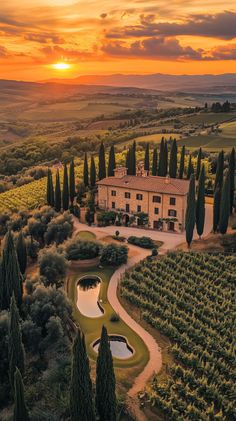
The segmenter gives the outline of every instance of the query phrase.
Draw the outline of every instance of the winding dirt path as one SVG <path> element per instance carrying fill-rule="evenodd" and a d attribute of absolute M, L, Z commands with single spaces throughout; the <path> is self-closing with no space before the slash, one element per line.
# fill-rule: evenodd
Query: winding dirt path
<path fill-rule="evenodd" d="M 157 343 L 153 337 L 129 315 L 118 300 L 117 293 L 117 289 L 121 278 L 125 271 L 133 266 L 145 258 L 150 254 L 150 251 L 139 249 L 135 247 L 136 255 L 130 258 L 127 264 L 123 265 L 116 270 L 110 280 L 108 290 L 108 300 L 114 309 L 120 316 L 123 321 L 137 334 L 142 338 L 148 349 L 149 353 L 149 360 L 143 371 L 137 376 L 132 387 L 128 392 L 129 404 L 130 408 L 137 420 L 146 421 L 146 417 L 139 408 L 138 392 L 144 389 L 147 382 L 155 372 L 157 373 L 161 369 L 162 363 L 162 358 L 161 351 Z"/>
<path fill-rule="evenodd" d="M 162 359 L 161 350 L 153 337 L 128 314 L 121 304 L 117 296 L 117 290 L 122 276 L 126 270 L 131 268 L 136 264 L 144 259 L 150 254 L 149 250 L 143 249 L 133 246 L 128 246 L 136 251 L 128 260 L 127 264 L 123 265 L 116 270 L 110 280 L 107 294 L 109 302 L 125 323 L 137 334 L 144 340 L 149 352 L 149 361 L 143 370 L 136 378 L 132 387 L 128 392 L 128 404 L 132 413 L 138 421 L 148 421 L 145 415 L 139 405 L 138 392 L 144 390 L 147 382 L 154 373 L 158 373 L 162 365 Z M 134 228 L 129 228 L 119 227 L 120 234 L 125 236 L 132 235 L 146 235 L 150 237 L 154 240 L 158 240 L 163 241 L 163 245 L 159 249 L 159 254 L 166 254 L 168 250 L 174 249 L 185 240 L 185 234 L 178 234 L 162 233 L 148 230 L 142 230 Z M 91 227 L 81 223 L 74 217 L 74 223 L 75 233 L 81 230 L 87 230 L 95 233 L 98 240 L 107 235 L 114 235 L 115 227 L 107 227 L 103 228 Z M 211 230 L 212 226 L 212 206 L 206 205 L 206 216 L 205 227 L 203 237 L 207 236 Z M 197 238 L 196 231 L 193 238 Z"/>

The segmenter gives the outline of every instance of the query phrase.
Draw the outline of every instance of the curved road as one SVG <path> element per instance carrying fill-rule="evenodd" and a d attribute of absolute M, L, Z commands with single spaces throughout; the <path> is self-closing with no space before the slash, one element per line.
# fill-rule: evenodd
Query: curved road
<path fill-rule="evenodd" d="M 132 247 L 136 252 L 135 256 L 131 257 L 125 265 L 123 265 L 116 270 L 110 280 L 108 290 L 108 300 L 114 309 L 131 329 L 142 338 L 148 349 L 149 353 L 149 360 L 143 371 L 137 376 L 132 387 L 128 392 L 128 404 L 135 418 L 141 421 L 147 420 L 145 416 L 139 408 L 138 392 L 144 389 L 147 382 L 153 374 L 161 369 L 162 363 L 162 357 L 160 348 L 154 338 L 130 316 L 122 306 L 117 296 L 117 289 L 121 278 L 125 271 L 133 266 L 145 258 L 151 253 L 149 251 L 135 247 Z"/>
<path fill-rule="evenodd" d="M 125 271 L 148 256 L 151 251 L 132 246 L 128 246 L 136 251 L 135 255 L 128 260 L 127 264 L 123 265 L 116 270 L 110 280 L 108 290 L 108 299 L 115 312 L 119 313 L 122 320 L 142 338 L 146 345 L 149 351 L 149 360 L 143 371 L 137 376 L 132 387 L 128 392 L 128 397 L 130 408 L 138 421 L 147 421 L 145 415 L 139 408 L 138 392 L 144 389 L 147 382 L 153 374 L 160 371 L 162 364 L 162 359 L 161 350 L 153 337 L 128 314 L 119 301 L 117 295 L 117 289 L 120 280 Z M 163 245 L 159 249 L 159 254 L 164 254 L 169 250 L 173 249 L 185 241 L 185 234 L 176 234 L 129 227 L 118 227 L 112 226 L 99 228 L 97 227 L 90 227 L 81 223 L 74 217 L 74 224 L 75 232 L 82 230 L 94 232 L 98 240 L 107 235 L 113 235 L 118 228 L 121 235 L 127 236 L 132 235 L 140 236 L 144 235 L 148 236 L 154 240 L 162 241 Z M 212 205 L 206 205 L 206 217 L 203 237 L 207 236 L 212 231 Z M 197 238 L 197 234 L 195 231 L 194 238 Z"/>

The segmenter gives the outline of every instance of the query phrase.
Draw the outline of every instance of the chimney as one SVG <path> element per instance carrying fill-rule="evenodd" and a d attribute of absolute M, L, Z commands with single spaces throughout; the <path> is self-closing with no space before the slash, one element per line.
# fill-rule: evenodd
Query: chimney
<path fill-rule="evenodd" d="M 165 184 L 170 184 L 171 180 L 170 181 L 170 176 L 168 175 L 166 175 L 165 180 Z"/>
<path fill-rule="evenodd" d="M 144 167 L 144 162 L 139 162 L 141 163 L 138 163 L 136 170 L 136 175 L 138 176 L 147 177 L 148 173 L 147 169 L 146 171 Z"/>
<path fill-rule="evenodd" d="M 121 178 L 127 175 L 127 168 L 125 167 L 120 166 L 116 168 L 115 167 L 114 173 L 114 177 L 119 178 Z"/>

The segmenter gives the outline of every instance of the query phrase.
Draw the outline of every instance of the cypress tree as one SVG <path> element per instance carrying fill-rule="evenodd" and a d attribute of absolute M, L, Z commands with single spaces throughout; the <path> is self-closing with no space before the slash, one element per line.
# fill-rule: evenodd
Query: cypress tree
<path fill-rule="evenodd" d="M 166 175 L 165 172 L 165 145 L 164 138 L 162 138 L 160 146 L 159 164 L 158 171 L 158 176 L 162 176 L 162 177 Z"/>
<path fill-rule="evenodd" d="M 185 146 L 183 146 L 181 152 L 180 164 L 179 171 L 179 178 L 182 179 L 183 177 L 185 165 Z"/>
<path fill-rule="evenodd" d="M 165 141 L 164 146 L 164 166 L 163 164 L 164 168 L 164 176 L 167 176 L 168 172 L 168 146 L 167 141 Z"/>
<path fill-rule="evenodd" d="M 52 196 L 52 191 L 53 187 L 52 180 L 52 174 L 50 169 L 48 169 L 47 178 L 47 203 L 49 206 L 53 206 L 52 201 L 53 201 Z"/>
<path fill-rule="evenodd" d="M 195 225 L 196 215 L 196 210 L 195 189 L 195 177 L 193 173 L 190 178 L 189 189 L 187 200 L 187 206 L 185 219 L 186 239 L 189 248 L 191 245 L 191 241 L 192 243 L 194 229 Z"/>
<path fill-rule="evenodd" d="M 112 145 L 109 152 L 108 170 L 108 175 L 109 177 L 114 176 L 114 171 L 116 167 L 115 154 L 115 152 L 114 145 Z"/>
<path fill-rule="evenodd" d="M 177 170 L 177 143 L 175 138 L 172 144 L 170 155 L 169 172 L 170 177 L 172 178 L 176 178 Z"/>
<path fill-rule="evenodd" d="M 69 206 L 69 192 L 68 175 L 67 166 L 65 163 L 64 167 L 63 184 L 63 188 L 62 201 L 63 209 L 64 211 L 68 210 Z"/>
<path fill-rule="evenodd" d="M 205 216 L 205 166 L 203 165 L 201 169 L 201 170 L 199 178 L 198 189 L 196 205 L 196 224 L 197 232 L 200 238 L 204 230 Z"/>
<path fill-rule="evenodd" d="M 95 163 L 93 155 L 91 158 L 90 169 L 90 186 L 93 187 L 96 185 L 96 168 Z"/>
<path fill-rule="evenodd" d="M 23 288 L 23 281 L 19 266 L 18 260 L 13 239 L 11 232 L 9 231 L 6 235 L 4 241 L 4 246 L 2 256 L 1 272 L 0 281 L 0 309 L 8 309 L 10 306 L 11 297 L 14 293 L 17 303 L 17 305 L 20 306 L 22 302 Z"/>
<path fill-rule="evenodd" d="M 14 375 L 17 367 L 23 376 L 24 373 L 25 365 L 25 359 L 24 348 L 22 343 L 22 339 L 19 318 L 19 313 L 17 308 L 15 299 L 14 294 L 11 299 L 10 310 L 9 334 L 8 341 L 8 349 L 9 371 L 9 379 L 13 391 L 14 389 Z"/>
<path fill-rule="evenodd" d="M 187 179 L 189 180 L 192 174 L 194 174 L 194 168 L 192 162 L 192 157 L 193 156 L 189 155 L 189 160 L 187 172 Z"/>
<path fill-rule="evenodd" d="M 219 229 L 219 230 L 221 234 L 225 234 L 227 232 L 229 216 L 230 216 L 230 174 L 228 170 L 227 173 L 225 177 L 222 189 L 221 199 L 220 208 Z"/>
<path fill-rule="evenodd" d="M 47 180 L 47 204 L 50 206 L 54 206 L 54 193 L 53 182 L 52 173 L 50 169 L 48 169 Z"/>
<path fill-rule="evenodd" d="M 136 175 L 136 142 L 134 141 L 132 146 L 130 150 L 130 158 L 129 156 L 130 162 L 130 174 L 132 175 Z"/>
<path fill-rule="evenodd" d="M 115 382 L 115 378 L 113 366 L 113 361 L 111 352 L 110 347 L 109 340 L 106 328 L 103 325 L 101 336 L 100 344 L 98 352 L 97 364 L 96 371 L 96 407 L 100 420 L 112 421 L 116 421 L 116 405 Z"/>
<path fill-rule="evenodd" d="M 80 420 L 87 421 L 95 421 L 95 417 L 93 401 L 92 388 L 92 383 L 90 377 L 90 373 L 89 360 L 86 351 L 86 347 L 84 337 L 78 329 L 73 345 L 72 352 L 72 366 L 71 371 L 70 394 L 70 407 L 71 421 L 76 421 Z"/>
<path fill-rule="evenodd" d="M 125 165 L 127 169 L 127 174 L 130 175 L 131 173 L 130 157 L 131 153 L 130 152 L 130 148 L 129 148 L 126 155 Z"/>
<path fill-rule="evenodd" d="M 54 191 L 53 178 L 51 170 L 50 172 L 50 177 L 51 193 L 51 206 L 54 207 L 55 198 L 54 195 Z"/>
<path fill-rule="evenodd" d="M 218 184 L 221 190 L 223 182 L 224 164 L 224 152 L 223 150 L 219 153 L 217 163 L 217 167 L 215 181 L 215 190 Z"/>
<path fill-rule="evenodd" d="M 213 216 L 213 231 L 214 233 L 218 231 L 219 222 L 220 214 L 221 193 L 221 190 L 219 184 L 215 190 L 214 195 Z"/>
<path fill-rule="evenodd" d="M 230 183 L 230 213 L 232 214 L 234 202 L 235 183 L 235 149 L 233 148 L 230 155 L 229 162 Z"/>
<path fill-rule="evenodd" d="M 137 165 L 136 158 L 136 141 L 134 141 L 133 144 L 133 172 L 135 176 L 136 174 L 136 169 Z"/>
<path fill-rule="evenodd" d="M 153 176 L 157 176 L 158 170 L 158 158 L 157 147 L 155 147 L 153 153 L 153 157 L 152 170 L 152 174 Z"/>
<path fill-rule="evenodd" d="M 105 154 L 105 150 L 103 142 L 101 142 L 99 150 L 99 163 L 98 176 L 99 180 L 104 179 L 106 176 L 106 169 Z"/>
<path fill-rule="evenodd" d="M 60 179 L 60 175 L 58 170 L 57 169 L 56 177 L 55 194 L 55 205 L 54 203 L 55 209 L 58 212 L 62 211 L 61 210 L 61 192 Z"/>
<path fill-rule="evenodd" d="M 13 421 L 28 421 L 30 420 L 27 407 L 25 403 L 24 391 L 24 387 L 22 378 L 21 373 L 17 367 L 14 376 L 14 412 Z"/>
<path fill-rule="evenodd" d="M 85 152 L 84 159 L 83 177 L 83 180 L 85 187 L 88 187 L 89 183 L 88 166 L 87 152 Z"/>
<path fill-rule="evenodd" d="M 149 147 L 149 143 L 146 143 L 145 155 L 144 164 L 144 169 L 149 172 L 150 168 L 150 158 Z"/>
<path fill-rule="evenodd" d="M 0 283 L 0 310 L 8 309 L 10 305 L 10 299 L 11 297 L 8 284 L 7 282 L 6 273 L 6 265 L 7 267 L 6 254 L 4 250 L 3 250 L 2 254 L 2 258 L 0 270 L 1 270 Z"/>
<path fill-rule="evenodd" d="M 197 161 L 196 174 L 196 180 L 198 180 L 200 175 L 201 167 L 202 155 L 202 151 L 201 146 L 198 153 Z"/>
<path fill-rule="evenodd" d="M 17 239 L 16 245 L 16 249 L 18 260 L 19 265 L 20 269 L 22 275 L 25 274 L 26 269 L 27 265 L 27 251 L 25 239 L 23 235 L 22 231 L 21 231 Z"/>
<path fill-rule="evenodd" d="M 73 206 L 75 195 L 76 197 L 75 188 L 75 173 L 74 160 L 71 160 L 70 165 L 69 182 L 69 189 L 70 201 Z"/>

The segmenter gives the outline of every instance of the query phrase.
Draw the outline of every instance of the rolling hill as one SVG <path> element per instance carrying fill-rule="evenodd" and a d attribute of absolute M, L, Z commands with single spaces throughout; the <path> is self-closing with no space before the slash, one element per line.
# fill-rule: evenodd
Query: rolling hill
<path fill-rule="evenodd" d="M 135 87 L 147 89 L 152 89 L 166 91 L 202 92 L 215 93 L 236 93 L 236 73 L 232 74 L 208 75 L 180 75 L 158 74 L 139 75 L 133 74 L 127 75 L 123 74 L 103 75 L 82 75 L 74 79 L 63 79 L 63 84 L 73 85 L 77 84 L 88 85 L 101 85 L 123 87 Z M 62 79 L 51 79 L 47 82 L 61 83 Z"/>

